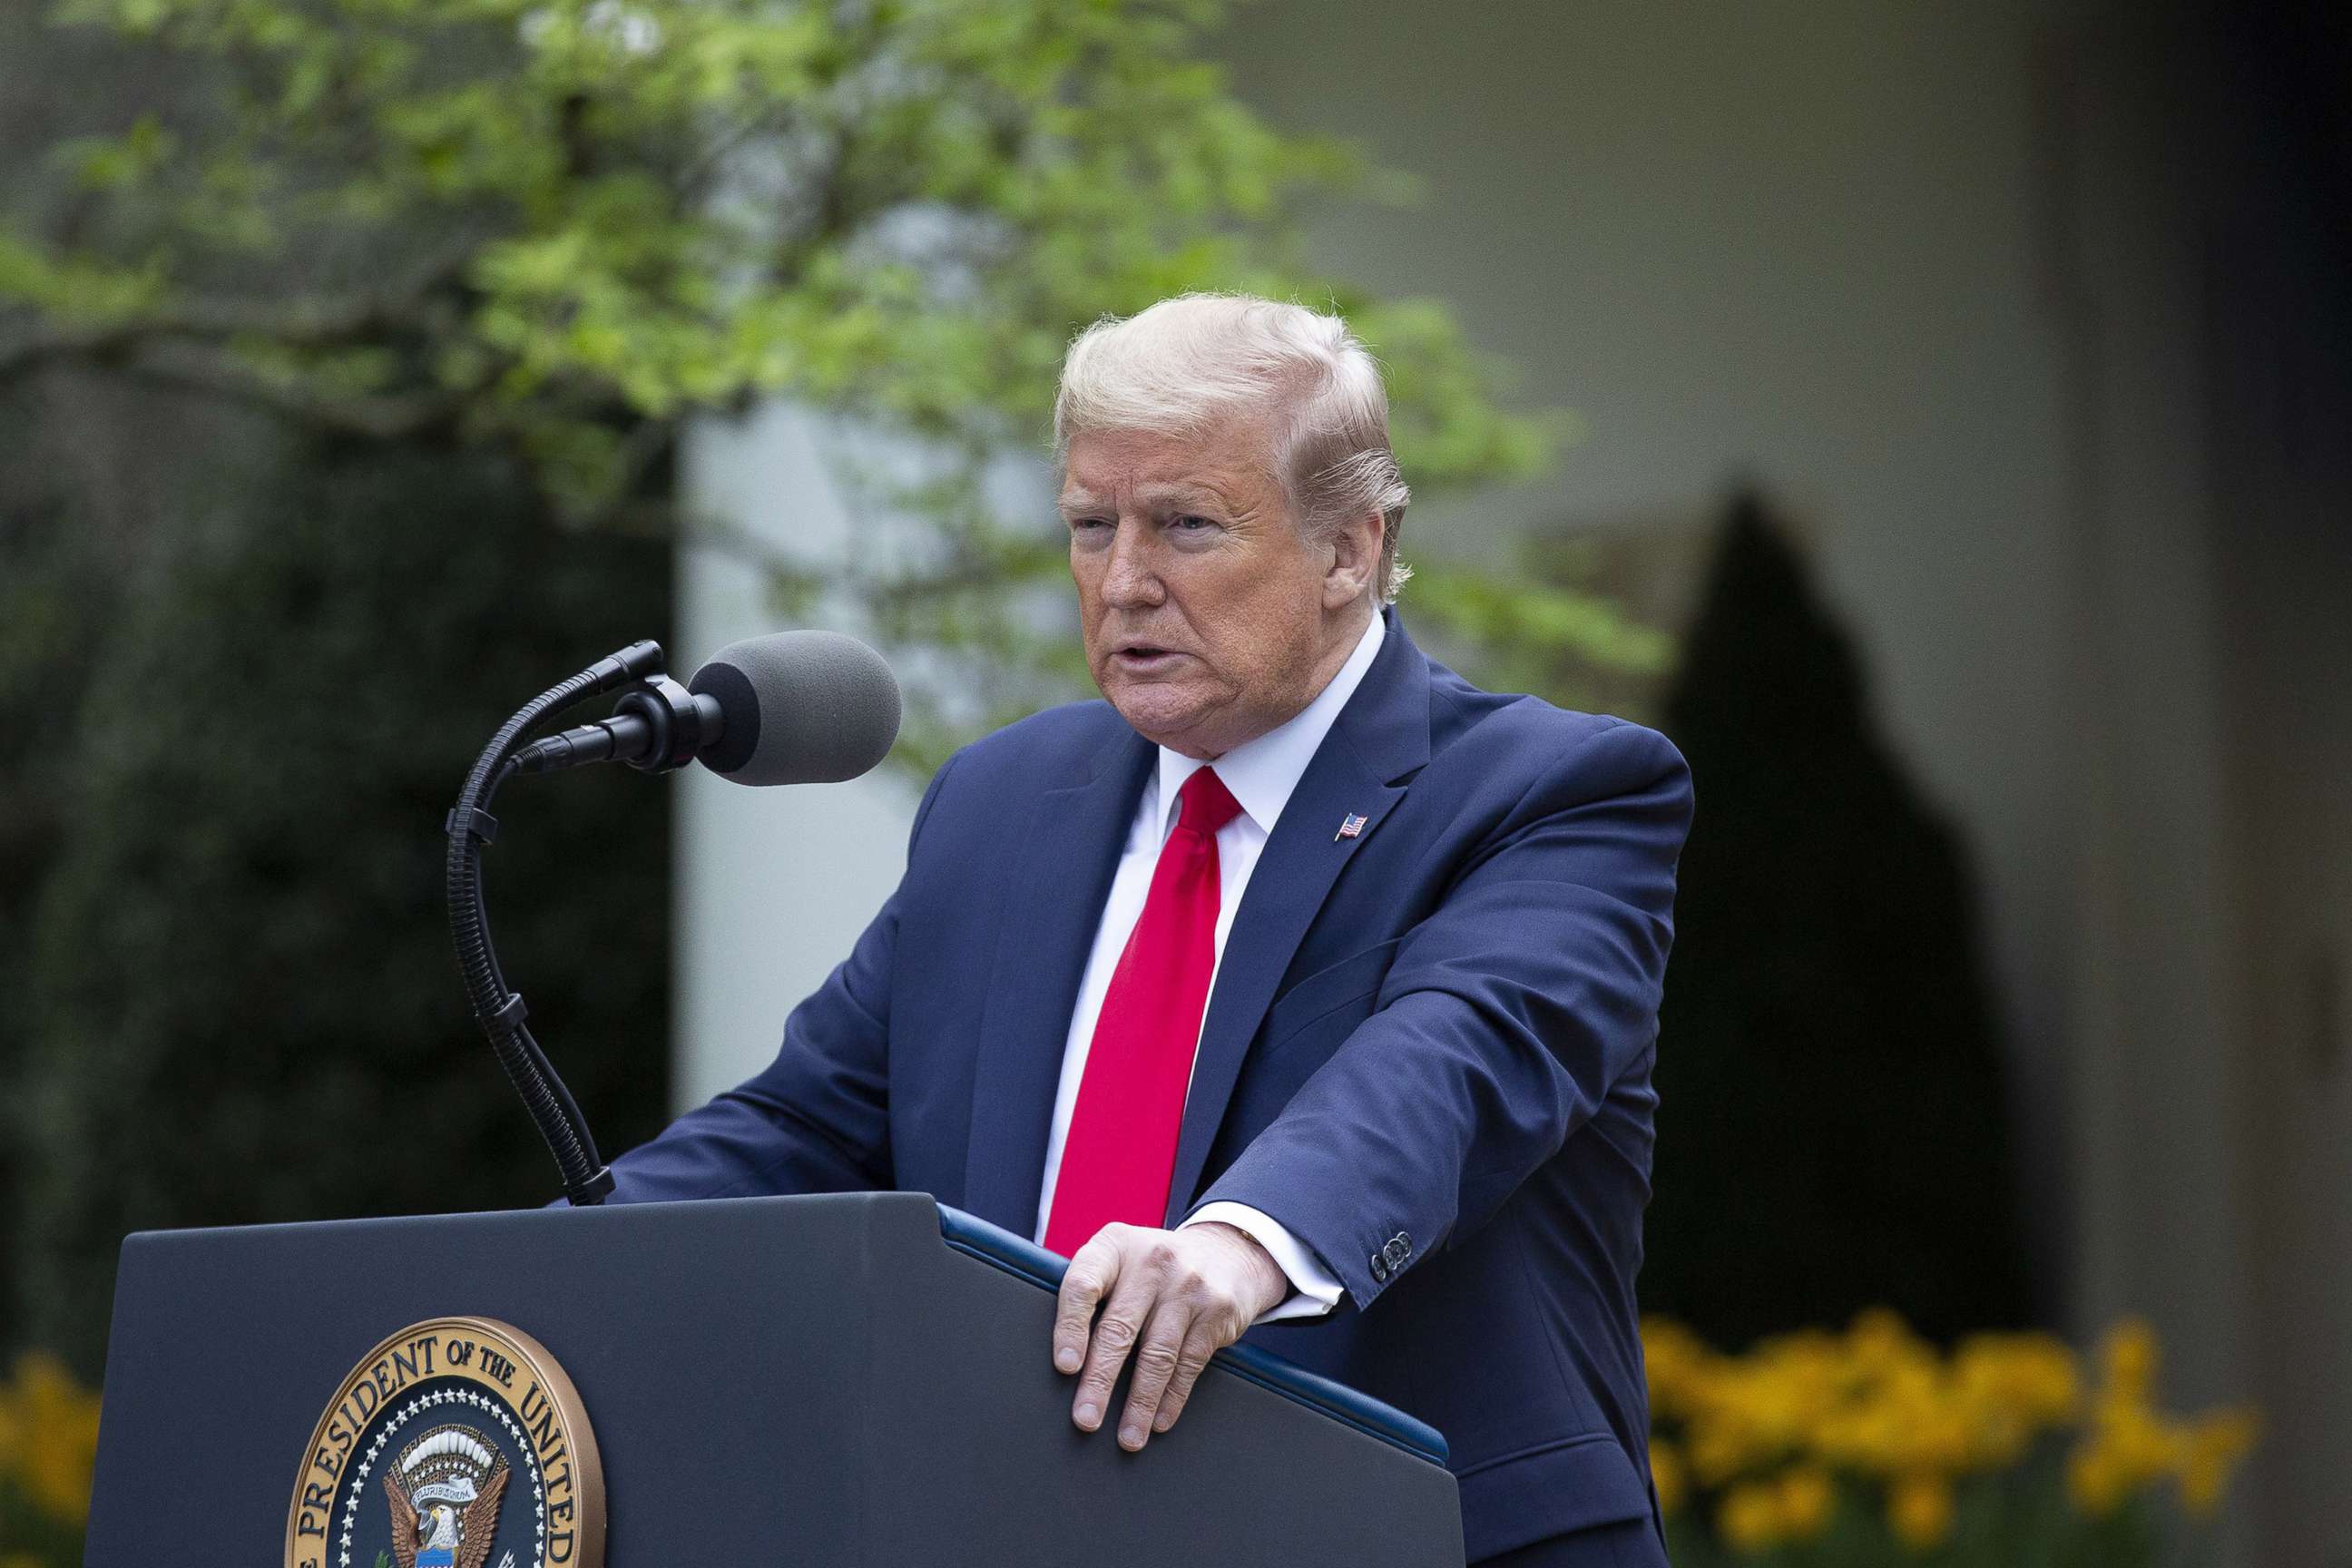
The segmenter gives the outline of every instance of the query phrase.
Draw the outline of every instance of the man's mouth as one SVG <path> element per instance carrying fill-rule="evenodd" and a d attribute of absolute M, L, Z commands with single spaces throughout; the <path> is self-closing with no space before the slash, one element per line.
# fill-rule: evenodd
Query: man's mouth
<path fill-rule="evenodd" d="M 1119 646 L 1112 655 L 1113 662 L 1121 668 L 1135 673 L 1149 673 L 1169 668 L 1183 656 L 1178 651 L 1158 645 L 1139 642 Z"/>

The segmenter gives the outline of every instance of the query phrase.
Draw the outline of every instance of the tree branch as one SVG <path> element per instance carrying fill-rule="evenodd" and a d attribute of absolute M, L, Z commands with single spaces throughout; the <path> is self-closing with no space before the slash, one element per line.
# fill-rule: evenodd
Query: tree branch
<path fill-rule="evenodd" d="M 646 418 L 635 424 L 623 438 L 620 458 L 621 479 L 609 499 L 577 521 L 581 526 L 593 531 L 632 533 L 668 531 L 675 521 L 677 502 L 670 496 L 646 494 L 643 483 L 659 461 L 675 448 L 679 427 L 676 420 Z"/>
<path fill-rule="evenodd" d="M 0 381 L 10 379 L 51 360 L 109 357 L 159 341 L 191 339 L 215 342 L 252 335 L 289 346 L 316 347 L 345 342 L 398 325 L 437 286 L 458 278 L 487 236 L 471 227 L 440 247 L 400 286 L 339 298 L 299 299 L 292 302 L 243 299 L 190 299 L 123 321 L 37 331 L 0 351 Z"/>
<path fill-rule="evenodd" d="M 226 397 L 325 430 L 382 441 L 403 439 L 452 422 L 466 405 L 462 394 L 441 389 L 404 395 L 322 396 L 299 385 L 267 378 L 219 353 L 179 342 L 143 343 L 121 369 L 138 380 Z"/>

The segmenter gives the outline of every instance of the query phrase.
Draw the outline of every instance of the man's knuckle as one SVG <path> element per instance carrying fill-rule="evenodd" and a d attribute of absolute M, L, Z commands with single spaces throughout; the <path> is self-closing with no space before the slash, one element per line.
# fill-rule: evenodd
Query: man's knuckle
<path fill-rule="evenodd" d="M 1107 1349 L 1114 1351 L 1122 1351 L 1135 1341 L 1137 1331 L 1135 1325 L 1125 1318 L 1108 1315 L 1097 1326 L 1096 1335 L 1097 1342 Z"/>
<path fill-rule="evenodd" d="M 1177 1263 L 1177 1253 L 1171 1242 L 1164 1237 L 1151 1244 L 1145 1255 L 1146 1261 L 1153 1268 L 1164 1271 L 1171 1270 Z"/>
<path fill-rule="evenodd" d="M 1180 1363 L 1180 1349 L 1168 1342 L 1155 1341 L 1147 1343 L 1139 1350 L 1136 1356 L 1136 1364 L 1139 1373 L 1147 1372 L 1163 1377 L 1173 1372 Z"/>

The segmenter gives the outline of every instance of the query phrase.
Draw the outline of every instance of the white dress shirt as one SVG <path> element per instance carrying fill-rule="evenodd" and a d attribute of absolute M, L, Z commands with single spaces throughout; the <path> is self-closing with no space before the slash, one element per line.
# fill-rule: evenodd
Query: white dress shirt
<path fill-rule="evenodd" d="M 1383 617 L 1376 612 L 1349 658 L 1322 691 L 1294 719 L 1206 763 L 1161 746 L 1155 773 L 1147 777 L 1095 938 L 1068 1031 L 1046 1152 L 1034 1236 L 1043 1241 L 1091 1039 L 1115 969 L 1145 903 L 1157 862 L 1179 813 L 1178 791 L 1196 769 L 1211 765 L 1242 809 L 1217 835 L 1221 900 L 1213 942 L 1219 971 L 1228 934 L 1257 860 L 1284 807 L 1331 726 L 1370 668 L 1384 637 Z M 1217 1201 L 1186 1217 L 1184 1226 L 1217 1221 L 1243 1229 L 1270 1253 L 1293 1286 L 1294 1294 L 1258 1318 L 1259 1322 L 1323 1314 L 1336 1305 L 1344 1288 L 1310 1249 L 1262 1211 L 1237 1204 Z"/>

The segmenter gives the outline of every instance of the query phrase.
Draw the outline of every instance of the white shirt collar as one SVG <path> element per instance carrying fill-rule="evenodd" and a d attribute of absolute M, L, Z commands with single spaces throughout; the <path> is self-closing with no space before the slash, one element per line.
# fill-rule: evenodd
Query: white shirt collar
<path fill-rule="evenodd" d="M 1359 642 L 1338 673 L 1305 709 L 1280 726 L 1224 753 L 1213 766 L 1252 823 L 1268 836 L 1324 739 L 1372 663 L 1385 637 L 1384 616 L 1376 609 Z M 1178 806 L 1178 790 L 1195 771 L 1210 764 L 1162 746 L 1159 749 L 1157 827 L 1164 837 Z"/>

